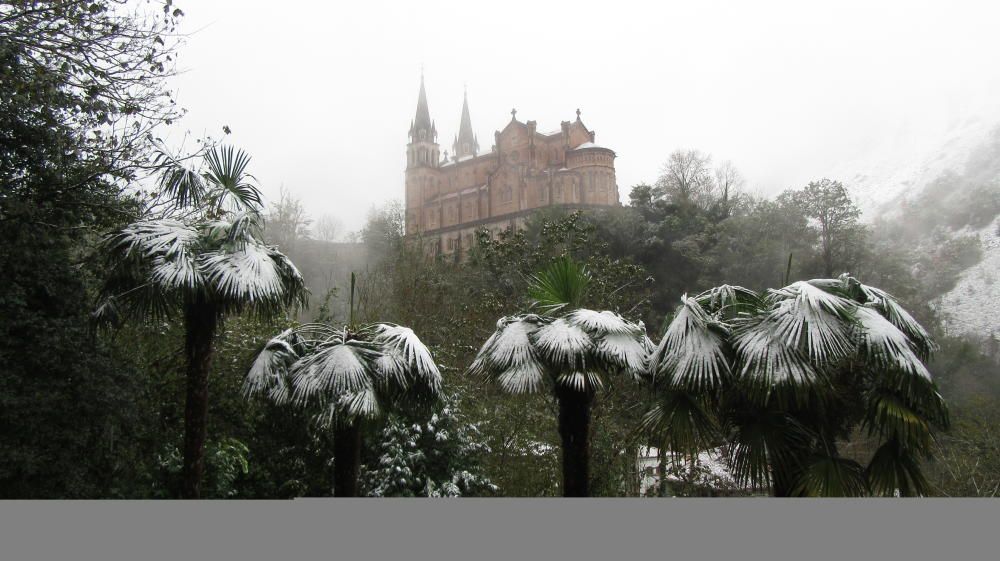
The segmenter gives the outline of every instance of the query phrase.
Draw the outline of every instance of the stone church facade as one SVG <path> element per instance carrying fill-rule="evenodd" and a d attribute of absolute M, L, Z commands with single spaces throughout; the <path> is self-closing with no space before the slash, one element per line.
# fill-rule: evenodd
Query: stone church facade
<path fill-rule="evenodd" d="M 440 151 L 436 124 L 430 117 L 425 89 L 421 78 L 416 114 L 410 128 L 405 177 L 405 230 L 407 235 L 422 239 L 429 254 L 450 255 L 468 250 L 473 244 L 476 230 L 487 228 L 494 234 L 506 229 L 522 227 L 529 213 L 544 207 L 583 208 L 618 206 L 620 202 L 614 167 L 615 151 L 595 144 L 596 134 L 582 123 L 578 109 L 575 121 L 563 121 L 558 130 L 543 132 L 538 130 L 535 121 L 520 122 L 512 110 L 512 118 L 503 129 L 494 133 L 493 148 L 488 152 L 480 153 L 478 140 L 472 128 L 467 95 L 463 104 L 459 132 L 454 139 L 451 154 Z"/>

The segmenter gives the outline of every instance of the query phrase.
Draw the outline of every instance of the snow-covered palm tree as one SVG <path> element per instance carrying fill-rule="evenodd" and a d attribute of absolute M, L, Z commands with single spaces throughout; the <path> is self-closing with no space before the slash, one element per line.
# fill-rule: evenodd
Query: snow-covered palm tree
<path fill-rule="evenodd" d="M 565 496 L 589 496 L 589 432 L 592 402 L 605 377 L 621 375 L 638 380 L 644 368 L 649 348 L 643 325 L 629 322 L 616 313 L 581 308 L 590 279 L 586 268 L 569 258 L 562 258 L 530 280 L 529 293 L 539 314 L 529 313 L 501 318 L 495 331 L 483 345 L 469 370 L 470 374 L 481 376 L 510 393 L 536 392 L 546 388 L 553 393 L 559 405 L 558 426 L 562 444 L 563 474 L 563 491 Z"/>
<path fill-rule="evenodd" d="M 228 315 L 247 312 L 270 317 L 305 302 L 306 290 L 301 275 L 283 254 L 262 242 L 261 195 L 246 171 L 250 158 L 244 152 L 225 147 L 211 149 L 205 154 L 203 170 L 194 168 L 162 153 L 159 195 L 142 220 L 130 224 L 106 237 L 104 244 L 109 271 L 95 315 L 99 320 L 182 318 L 185 326 L 185 355 L 187 359 L 184 450 L 182 494 L 186 498 L 198 498 L 203 470 L 208 398 L 207 391 L 213 344 L 220 322 Z"/>
<path fill-rule="evenodd" d="M 731 466 L 740 483 L 771 487 L 775 495 L 850 496 L 869 494 L 923 494 L 927 489 L 918 458 L 929 453 L 933 426 L 947 426 L 947 408 L 924 364 L 934 347 L 928 333 L 892 296 L 844 274 L 840 278 L 803 281 L 761 295 L 740 287 L 722 286 L 682 301 L 649 363 L 658 402 L 643 419 L 647 429 L 663 438 L 674 453 L 691 453 L 710 445 L 727 444 Z M 866 465 L 841 455 L 838 444 L 856 435 L 857 428 L 878 443 Z"/>
<path fill-rule="evenodd" d="M 357 496 L 362 439 L 361 426 L 364 421 L 377 419 L 399 405 L 430 402 L 439 398 L 442 384 L 441 375 L 429 351 L 410 328 L 387 323 L 360 327 L 348 326 L 337 328 L 322 324 L 308 324 L 287 330 L 267 342 L 252 364 L 243 385 L 247 396 L 265 396 L 276 403 L 319 407 L 319 424 L 334 428 L 334 496 Z"/>

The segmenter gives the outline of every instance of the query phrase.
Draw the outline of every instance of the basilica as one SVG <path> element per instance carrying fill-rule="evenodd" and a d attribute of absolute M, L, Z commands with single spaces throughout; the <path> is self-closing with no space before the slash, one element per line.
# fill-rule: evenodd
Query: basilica
<path fill-rule="evenodd" d="M 539 131 L 535 120 L 519 121 L 513 109 L 509 123 L 494 133 L 493 146 L 489 151 L 481 151 L 472 125 L 467 94 L 464 99 L 459 127 L 450 151 L 440 151 L 436 122 L 431 119 L 422 76 L 416 111 L 410 127 L 405 178 L 405 234 L 422 240 L 430 254 L 448 256 L 472 247 L 475 230 L 486 228 L 495 233 L 505 229 L 522 227 L 529 213 L 545 207 L 562 207 L 572 209 L 618 206 L 620 202 L 614 167 L 615 151 L 596 144 L 595 132 L 584 125 L 577 109 L 575 121 L 562 121 L 558 130 Z"/>

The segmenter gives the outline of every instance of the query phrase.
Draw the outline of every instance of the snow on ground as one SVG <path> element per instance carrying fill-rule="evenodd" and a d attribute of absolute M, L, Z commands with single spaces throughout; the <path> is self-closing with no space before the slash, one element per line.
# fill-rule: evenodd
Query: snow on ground
<path fill-rule="evenodd" d="M 700 469 L 692 472 L 686 465 L 680 469 L 694 478 L 693 483 L 700 486 L 715 487 L 719 485 L 736 487 L 735 480 L 724 458 L 721 448 L 717 448 L 700 452 L 696 464 Z M 659 479 L 658 469 L 659 465 L 658 451 L 656 447 L 644 447 L 639 448 L 638 457 L 638 466 L 641 474 L 640 489 L 640 494 L 645 494 L 658 483 Z M 676 482 L 681 480 L 675 474 L 667 472 L 667 482 Z M 668 451 L 668 465 L 670 460 Z"/>
<path fill-rule="evenodd" d="M 993 334 L 1000 335 L 1000 234 L 1000 216 L 988 226 L 977 232 L 983 249 L 983 256 L 980 262 L 962 273 L 960 279 L 954 289 L 942 296 L 934 305 L 939 311 L 948 310 L 941 315 L 948 333 L 987 336 Z"/>

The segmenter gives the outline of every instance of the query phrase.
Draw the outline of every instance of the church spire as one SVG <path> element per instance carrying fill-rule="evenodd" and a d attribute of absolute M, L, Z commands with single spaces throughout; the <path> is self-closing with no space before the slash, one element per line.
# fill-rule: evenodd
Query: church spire
<path fill-rule="evenodd" d="M 415 117 L 411 123 L 409 134 L 410 141 L 407 147 L 407 170 L 422 167 L 437 168 L 440 164 L 439 146 L 437 142 L 437 133 L 435 123 L 430 117 L 424 83 L 423 72 L 421 72 L 421 80 Z"/>
<path fill-rule="evenodd" d="M 455 141 L 453 147 L 455 157 L 460 158 L 468 156 L 474 156 L 478 154 L 479 146 L 472 128 L 467 95 L 467 91 L 465 91 L 458 137 Z"/>
<path fill-rule="evenodd" d="M 424 82 L 423 72 L 421 72 L 421 79 L 415 118 L 411 126 L 409 133 L 412 141 L 423 140 L 433 141 L 436 136 L 436 130 L 434 124 L 430 118 Z M 420 137 L 420 131 L 425 131 L 423 137 Z"/>

